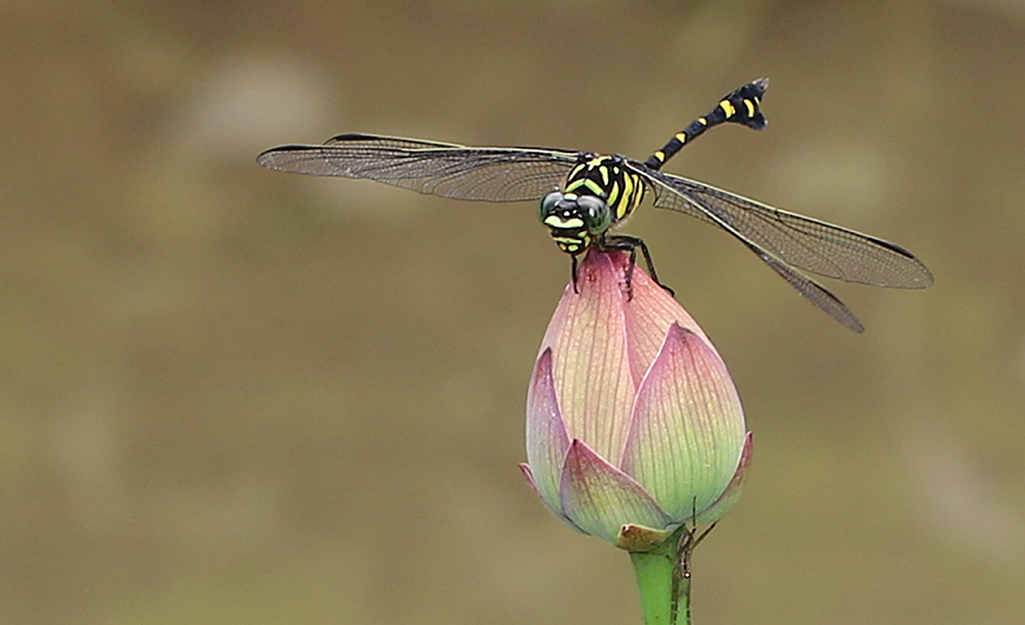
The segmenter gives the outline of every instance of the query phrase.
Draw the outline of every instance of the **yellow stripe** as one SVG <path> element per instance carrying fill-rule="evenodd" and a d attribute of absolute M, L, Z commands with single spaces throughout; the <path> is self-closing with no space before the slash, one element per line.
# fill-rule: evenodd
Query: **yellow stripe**
<path fill-rule="evenodd" d="M 745 98 L 743 101 L 747 109 L 747 113 L 748 117 L 754 117 L 756 113 L 755 104 L 749 99 Z"/>
<path fill-rule="evenodd" d="M 666 157 L 665 158 L 665 154 L 663 151 L 659 150 L 654 153 L 654 157 L 661 162 L 664 162 Z"/>
<path fill-rule="evenodd" d="M 631 207 L 630 211 L 634 210 L 639 206 L 643 199 L 645 188 L 643 184 L 639 178 L 635 178 L 635 191 L 634 200 Z"/>
<path fill-rule="evenodd" d="M 577 218 L 573 218 L 563 219 L 556 215 L 550 215 L 542 222 L 546 225 L 552 228 L 566 229 L 579 228 L 585 225 L 581 219 Z"/>
<path fill-rule="evenodd" d="M 719 103 L 719 106 L 723 111 L 727 119 L 736 114 L 736 110 L 732 103 L 731 104 L 728 100 L 724 100 Z"/>
<path fill-rule="evenodd" d="M 629 212 L 632 201 L 632 197 L 635 182 L 634 177 L 630 175 L 626 175 L 623 179 L 624 184 L 623 199 L 615 208 L 616 212 L 617 221 L 624 218 Z"/>
<path fill-rule="evenodd" d="M 680 132 L 675 135 L 675 137 L 681 144 L 686 142 L 687 140 L 687 136 L 684 132 Z"/>
<path fill-rule="evenodd" d="M 568 253 L 576 253 L 582 250 L 589 245 L 589 240 L 585 238 L 579 239 L 575 239 L 559 237 L 554 237 L 554 239 L 559 248 Z"/>
<path fill-rule="evenodd" d="M 633 204 L 632 210 L 637 208 L 643 200 L 645 192 L 645 187 L 639 180 L 636 187 L 635 200 Z"/>
<path fill-rule="evenodd" d="M 585 178 L 575 180 L 566 186 L 564 192 L 567 194 L 571 192 L 584 185 L 587 179 Z M 573 198 L 566 197 L 566 199 L 575 199 Z"/>
<path fill-rule="evenodd" d="M 588 178 L 583 179 L 583 184 L 595 195 L 599 196 L 603 194 L 604 190 L 600 184 Z"/>
<path fill-rule="evenodd" d="M 618 181 L 614 181 L 610 190 L 608 201 L 608 206 L 615 206 L 619 195 L 619 185 Z"/>
<path fill-rule="evenodd" d="M 701 117 L 696 121 L 699 123 L 703 126 L 706 126 L 707 124 L 708 123 L 706 118 L 705 117 Z"/>

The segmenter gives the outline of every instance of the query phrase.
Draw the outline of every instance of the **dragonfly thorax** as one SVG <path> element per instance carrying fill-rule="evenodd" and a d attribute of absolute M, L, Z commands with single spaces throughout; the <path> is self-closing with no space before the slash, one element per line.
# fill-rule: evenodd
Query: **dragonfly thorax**
<path fill-rule="evenodd" d="M 564 252 L 575 255 L 585 251 L 610 228 L 612 221 L 611 213 L 604 199 L 596 195 L 582 195 L 554 190 L 542 199 L 539 209 L 539 220 L 550 228 L 550 233 L 558 246 Z"/>

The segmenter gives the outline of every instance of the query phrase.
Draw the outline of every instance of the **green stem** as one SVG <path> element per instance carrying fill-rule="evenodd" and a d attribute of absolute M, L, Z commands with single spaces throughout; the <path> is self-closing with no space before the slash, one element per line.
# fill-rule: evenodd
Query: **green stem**
<path fill-rule="evenodd" d="M 640 594 L 643 616 L 645 625 L 690 625 L 690 576 L 686 566 L 686 559 L 689 555 L 692 536 L 685 534 L 686 529 L 682 527 L 661 545 L 652 551 L 630 553 Z"/>

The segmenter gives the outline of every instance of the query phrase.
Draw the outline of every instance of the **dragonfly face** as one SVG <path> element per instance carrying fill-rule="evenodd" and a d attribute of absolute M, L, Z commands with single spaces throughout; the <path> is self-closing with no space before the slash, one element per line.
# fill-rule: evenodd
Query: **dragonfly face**
<path fill-rule="evenodd" d="M 554 190 L 542 199 L 539 209 L 539 217 L 542 223 L 549 227 L 553 238 L 560 249 L 569 254 L 576 255 L 586 251 L 598 237 L 602 237 L 612 224 L 611 214 L 608 206 L 602 197 L 595 195 L 581 195 Z"/>
<path fill-rule="evenodd" d="M 644 185 L 639 176 L 629 171 L 623 157 L 617 155 L 601 156 L 583 152 L 578 158 L 578 162 L 569 172 L 561 190 L 552 191 L 542 199 L 539 210 L 539 220 L 551 229 L 551 235 L 561 250 L 576 256 L 595 244 L 602 245 L 607 231 L 630 215 L 643 199 Z"/>

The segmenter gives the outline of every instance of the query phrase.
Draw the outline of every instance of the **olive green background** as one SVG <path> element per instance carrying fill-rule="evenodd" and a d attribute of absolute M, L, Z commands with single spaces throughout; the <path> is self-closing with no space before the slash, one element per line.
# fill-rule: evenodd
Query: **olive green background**
<path fill-rule="evenodd" d="M 707 331 L 731 368 L 755 436 L 753 465 L 743 498 L 695 556 L 696 624 L 1018 623 L 1025 619 L 1025 243 L 1025 2 L 992 0 L 842 2 L 382 1 L 90 3 L 8 0 L 0 6 L 0 622 L 15 624 L 612 624 L 641 622 L 628 557 L 602 542 L 572 533 L 548 514 L 520 478 L 526 386 L 540 338 L 569 274 L 569 260 L 552 244 L 531 203 L 491 205 L 430 198 L 369 183 L 284 175 L 254 165 L 260 149 L 358 131 L 477 144 L 548 146 L 646 156 L 725 93 L 762 75 L 773 80 L 764 102 L 768 129 L 717 128 L 675 157 L 667 170 L 899 242 L 924 258 L 938 280 L 927 292 L 904 292 L 828 282 L 869 328 L 858 337 L 813 308 L 730 237 L 685 216 L 643 206 L 625 230 L 648 240 L 664 280 Z"/>

